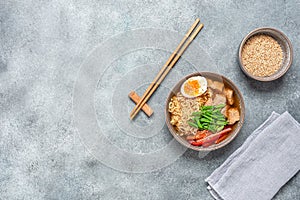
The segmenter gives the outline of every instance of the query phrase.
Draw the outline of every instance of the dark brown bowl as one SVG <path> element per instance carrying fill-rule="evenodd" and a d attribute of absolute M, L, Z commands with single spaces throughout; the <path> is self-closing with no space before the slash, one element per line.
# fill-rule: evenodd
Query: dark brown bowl
<path fill-rule="evenodd" d="M 210 151 L 218 149 L 226 145 L 232 141 L 237 135 L 241 129 L 244 122 L 245 114 L 245 107 L 243 98 L 241 93 L 234 83 L 230 80 L 223 76 L 215 73 L 207 72 L 199 72 L 188 75 L 179 81 L 170 92 L 166 101 L 165 111 L 166 123 L 168 127 L 169 130 L 176 140 L 180 143 L 188 148 L 198 151 Z M 182 137 L 177 134 L 177 132 L 173 126 L 170 122 L 170 114 L 168 111 L 168 106 L 170 101 L 172 97 L 180 91 L 180 88 L 184 81 L 191 77 L 195 76 L 199 76 L 199 75 L 204 77 L 209 78 L 216 80 L 221 81 L 225 84 L 225 87 L 230 87 L 234 92 L 234 96 L 235 94 L 238 100 L 238 101 L 235 106 L 239 107 L 240 115 L 240 121 L 235 124 L 232 131 L 228 137 L 225 140 L 218 144 L 214 144 L 208 147 L 196 146 L 194 146 L 188 143 L 185 138 Z"/>
<path fill-rule="evenodd" d="M 249 33 L 242 41 L 240 45 L 238 54 L 239 58 L 239 63 L 242 70 L 246 75 L 256 80 L 261 81 L 270 81 L 275 80 L 281 77 L 287 72 L 291 65 L 293 60 L 293 50 L 292 45 L 290 41 L 286 35 L 282 32 L 274 28 L 267 27 L 263 27 L 254 30 Z M 247 40 L 253 36 L 259 34 L 263 34 L 268 35 L 272 37 L 278 42 L 282 49 L 283 53 L 283 59 L 281 67 L 276 73 L 270 76 L 261 77 L 250 74 L 245 68 L 242 61 L 242 55 L 241 57 L 243 47 L 247 41 Z"/>

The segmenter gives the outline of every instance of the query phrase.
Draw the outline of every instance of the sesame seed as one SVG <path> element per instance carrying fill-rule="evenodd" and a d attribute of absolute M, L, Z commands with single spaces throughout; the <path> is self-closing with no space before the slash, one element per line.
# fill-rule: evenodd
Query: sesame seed
<path fill-rule="evenodd" d="M 263 77 L 270 76 L 276 73 L 280 68 L 282 64 L 283 56 L 283 52 L 281 47 L 277 41 L 272 37 L 268 35 L 262 34 L 253 36 L 248 39 L 243 47 L 242 52 L 242 62 L 246 70 L 251 74 L 255 76 Z"/>

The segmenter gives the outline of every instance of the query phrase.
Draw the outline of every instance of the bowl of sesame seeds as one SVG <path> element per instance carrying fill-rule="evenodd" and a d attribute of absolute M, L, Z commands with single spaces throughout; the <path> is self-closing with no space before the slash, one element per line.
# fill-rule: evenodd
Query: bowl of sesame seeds
<path fill-rule="evenodd" d="M 239 48 L 239 63 L 242 70 L 246 75 L 256 80 L 261 81 L 270 81 L 278 79 L 286 73 L 290 67 L 292 63 L 293 59 L 293 51 L 292 46 L 290 41 L 284 33 L 274 28 L 267 27 L 263 27 L 254 30 L 249 33 L 242 41 Z"/>

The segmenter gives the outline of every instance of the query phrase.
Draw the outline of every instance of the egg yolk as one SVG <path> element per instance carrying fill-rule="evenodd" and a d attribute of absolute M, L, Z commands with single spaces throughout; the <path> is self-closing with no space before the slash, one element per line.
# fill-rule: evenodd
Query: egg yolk
<path fill-rule="evenodd" d="M 199 91 L 200 85 L 198 80 L 188 80 L 186 84 L 184 86 L 184 92 L 189 95 L 191 96 L 195 96 L 199 95 Z"/>

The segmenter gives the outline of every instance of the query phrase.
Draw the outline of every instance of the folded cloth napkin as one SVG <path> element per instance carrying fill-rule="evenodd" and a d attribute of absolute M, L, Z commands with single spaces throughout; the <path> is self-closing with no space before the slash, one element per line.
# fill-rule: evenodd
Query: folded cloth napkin
<path fill-rule="evenodd" d="M 208 184 L 208 190 L 215 199 L 220 200 L 268 200 L 272 198 L 284 184 L 298 172 L 300 168 L 300 125 L 287 111 L 281 115 L 273 112 L 269 118 L 249 136 L 242 146 L 235 151 L 231 156 L 205 180 Z"/>

